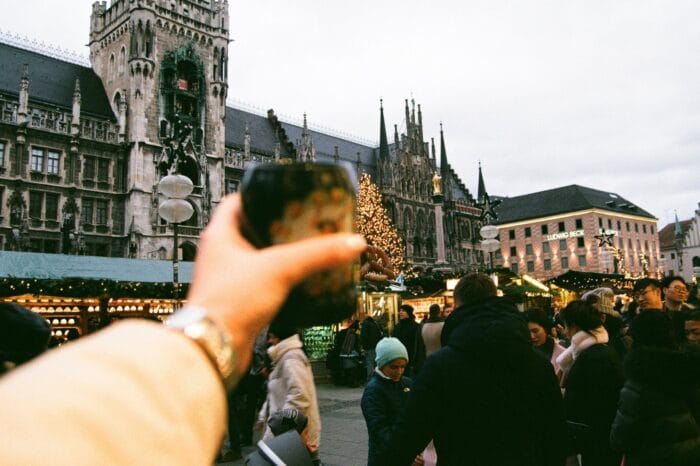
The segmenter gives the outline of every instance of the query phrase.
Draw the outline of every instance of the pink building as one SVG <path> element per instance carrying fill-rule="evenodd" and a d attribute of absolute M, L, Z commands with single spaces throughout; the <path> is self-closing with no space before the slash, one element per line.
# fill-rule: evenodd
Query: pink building
<path fill-rule="evenodd" d="M 612 273 L 616 272 L 632 276 L 651 275 L 660 276 L 659 245 L 656 217 L 617 194 L 576 185 L 571 185 L 544 191 L 504 199 L 497 209 L 498 218 L 494 223 L 499 229 L 500 251 L 496 253 L 496 259 L 504 266 L 519 274 L 528 274 L 539 279 L 549 279 L 571 270 L 590 272 Z"/>

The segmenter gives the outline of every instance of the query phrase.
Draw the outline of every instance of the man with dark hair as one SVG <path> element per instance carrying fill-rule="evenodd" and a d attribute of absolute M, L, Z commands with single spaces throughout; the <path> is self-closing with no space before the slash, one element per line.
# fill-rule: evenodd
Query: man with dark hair
<path fill-rule="evenodd" d="M 681 311 L 694 309 L 694 307 L 686 303 L 688 296 L 688 286 L 682 276 L 670 276 L 663 279 L 662 283 L 664 298 L 664 309 L 671 311 Z"/>
<path fill-rule="evenodd" d="M 469 306 L 497 296 L 497 289 L 491 278 L 482 273 L 469 273 L 458 282 L 453 292 L 455 307 L 446 320 L 442 330 L 441 339 L 442 346 L 446 345 L 454 328 L 460 324 L 465 317 L 464 306 Z"/>
<path fill-rule="evenodd" d="M 376 365 L 375 360 L 376 354 L 375 349 L 377 344 L 383 336 L 383 331 L 377 321 L 370 315 L 368 315 L 363 322 L 361 326 L 361 330 L 360 339 L 362 348 L 365 353 L 365 361 L 367 373 L 367 381 L 373 376 Z"/>
<path fill-rule="evenodd" d="M 566 455 L 566 425 L 560 389 L 551 364 L 533 351 L 527 324 L 512 303 L 496 296 L 496 288 L 487 276 L 482 274 L 469 274 L 461 279 L 455 290 L 456 309 L 450 317 L 454 325 L 448 343 L 427 359 L 415 383 L 406 405 L 383 448 L 381 465 L 409 465 L 433 438 L 440 464 L 452 465 L 461 464 L 562 466 Z"/>
<path fill-rule="evenodd" d="M 662 286 L 658 280 L 650 278 L 643 278 L 636 282 L 633 290 L 635 302 L 637 302 L 640 311 L 651 310 L 663 310 L 663 305 L 661 291 Z"/>

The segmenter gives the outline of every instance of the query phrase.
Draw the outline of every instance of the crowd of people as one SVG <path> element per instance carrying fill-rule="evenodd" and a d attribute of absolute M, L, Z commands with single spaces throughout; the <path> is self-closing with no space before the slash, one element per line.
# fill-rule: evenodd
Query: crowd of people
<path fill-rule="evenodd" d="M 700 464 L 700 310 L 696 294 L 689 296 L 687 283 L 679 277 L 637 280 L 631 302 L 617 301 L 612 289 L 592 289 L 553 315 L 534 310 L 520 312 L 512 302 L 498 296 L 496 287 L 487 275 L 471 272 L 454 287 L 454 308 L 449 315 L 433 306 L 424 322 L 416 323 L 411 306 L 403 305 L 391 336 L 371 317 L 349 326 L 336 343 L 342 354 L 365 358 L 358 372 L 365 384 L 361 405 L 369 435 L 369 465 L 468 465 L 531 466 L 577 465 L 675 466 Z M 360 235 L 331 234 L 256 251 L 239 233 L 240 199 L 232 195 L 222 203 L 202 236 L 186 307 L 173 315 L 165 326 L 146 321 L 123 322 L 42 355 L 51 333 L 43 320 L 13 305 L 1 308 L 0 343 L 2 365 L 0 421 L 5 427 L 0 446 L 0 464 L 29 465 L 50 462 L 61 465 L 128 464 L 210 465 L 221 452 L 222 439 L 228 429 L 229 453 L 240 454 L 240 441 L 249 441 L 255 428 L 263 438 L 264 458 L 274 457 L 286 464 L 320 464 L 321 427 L 313 376 L 297 330 L 279 325 L 272 319 L 291 289 L 309 275 L 353 261 L 367 245 Z M 277 453 L 282 457 L 300 444 L 305 453 L 304 461 L 280 460 L 270 446 L 282 436 L 293 441 Z M 248 408 L 231 411 L 244 398 Z M 246 419 L 226 426 L 227 420 Z"/>

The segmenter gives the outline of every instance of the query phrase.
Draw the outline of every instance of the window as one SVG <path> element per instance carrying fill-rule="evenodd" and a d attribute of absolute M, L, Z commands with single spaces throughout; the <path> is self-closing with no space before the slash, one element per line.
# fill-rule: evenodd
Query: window
<path fill-rule="evenodd" d="M 650 232 L 653 236 L 654 232 L 654 226 L 652 226 L 654 225 L 650 226 Z"/>
<path fill-rule="evenodd" d="M 511 262 L 511 272 L 517 275 L 519 273 L 518 266 L 517 262 L 513 262 L 512 264 Z"/>
<path fill-rule="evenodd" d="M 59 195 L 52 193 L 47 193 L 46 195 L 45 218 L 48 220 L 57 220 L 58 207 Z"/>
<path fill-rule="evenodd" d="M 568 259 L 568 257 L 561 257 L 560 261 L 562 270 L 565 270 L 569 268 Z"/>
<path fill-rule="evenodd" d="M 513 229 L 508 230 L 509 240 L 514 240 L 515 238 L 515 230 Z"/>
<path fill-rule="evenodd" d="M 95 159 L 91 157 L 85 157 L 84 162 L 84 172 L 83 174 L 85 179 L 94 179 L 95 173 Z"/>
<path fill-rule="evenodd" d="M 602 228 L 603 226 L 603 222 L 602 217 L 599 217 L 598 220 L 599 228 Z"/>
<path fill-rule="evenodd" d="M 630 223 L 628 222 L 626 222 L 626 231 L 629 232 L 630 230 Z"/>
<path fill-rule="evenodd" d="M 524 231 L 526 239 L 527 238 L 531 237 L 531 227 L 526 227 Z"/>
<path fill-rule="evenodd" d="M 108 204 L 106 200 L 97 200 L 95 203 L 95 223 L 98 225 L 107 225 L 107 214 Z"/>
<path fill-rule="evenodd" d="M 550 251 L 550 247 L 549 242 L 543 242 L 542 245 L 542 252 L 545 253 L 549 253 Z"/>
<path fill-rule="evenodd" d="M 81 220 L 81 224 L 92 224 L 93 216 L 93 199 L 82 199 Z"/>
<path fill-rule="evenodd" d="M 632 244 L 632 240 L 630 237 L 628 240 L 628 248 L 631 250 L 633 248 Z"/>
<path fill-rule="evenodd" d="M 238 191 L 238 180 L 230 179 L 226 179 L 226 192 L 227 194 L 234 193 Z"/>
<path fill-rule="evenodd" d="M 527 261 L 526 265 L 527 269 L 527 272 L 531 273 L 534 272 L 534 261 Z"/>
<path fill-rule="evenodd" d="M 617 220 L 616 225 L 617 223 L 617 230 L 620 231 L 621 229 L 621 224 L 620 220 Z"/>
<path fill-rule="evenodd" d="M 541 225 L 541 233 L 544 235 L 548 234 L 548 225 Z"/>
<path fill-rule="evenodd" d="M 675 253 L 671 253 L 671 259 L 674 260 L 675 260 Z"/>
<path fill-rule="evenodd" d="M 578 218 L 576 219 L 575 220 L 575 228 L 578 230 L 583 229 L 583 224 L 582 219 Z"/>
<path fill-rule="evenodd" d="M 517 251 L 516 247 L 512 246 L 510 248 L 510 256 L 514 257 L 517 256 Z"/>
<path fill-rule="evenodd" d="M 558 231 L 561 232 L 565 232 L 566 230 L 565 222 L 558 222 Z"/>
<path fill-rule="evenodd" d="M 30 218 L 40 219 L 41 218 L 43 199 L 43 193 L 34 191 L 30 191 L 29 196 L 29 214 Z"/>
<path fill-rule="evenodd" d="M 565 239 L 560 239 L 559 242 L 559 248 L 562 254 L 566 253 L 567 245 L 567 240 Z"/>
<path fill-rule="evenodd" d="M 97 162 L 97 177 L 99 182 L 108 182 L 109 164 L 110 160 L 100 158 Z"/>
<path fill-rule="evenodd" d="M 634 229 L 637 234 L 639 231 L 638 225 L 636 222 L 634 225 Z"/>
<path fill-rule="evenodd" d="M 612 229 L 612 219 L 609 218 L 607 222 L 608 226 L 608 229 Z"/>
<path fill-rule="evenodd" d="M 619 249 L 623 249 L 624 247 L 624 239 L 620 237 L 619 239 L 618 237 L 618 245 Z"/>
<path fill-rule="evenodd" d="M 6 146 L 4 142 L 0 142 L 0 168 L 4 166 L 5 152 L 5 148 Z"/>
<path fill-rule="evenodd" d="M 526 255 L 530 256 L 533 255 L 533 249 L 532 244 L 527 244 L 525 245 L 526 249 Z"/>
<path fill-rule="evenodd" d="M 57 175 L 59 174 L 60 158 L 60 153 L 55 151 L 48 151 L 48 155 L 47 172 L 48 174 Z"/>
<path fill-rule="evenodd" d="M 646 239 L 644 242 L 644 247 L 645 251 L 648 251 L 649 247 L 648 249 L 648 242 Z"/>
<path fill-rule="evenodd" d="M 543 263 L 544 267 L 544 270 L 547 271 L 551 270 L 551 259 L 544 259 Z"/>
<path fill-rule="evenodd" d="M 587 263 L 586 259 L 586 255 L 579 255 L 578 258 L 579 266 L 582 267 L 586 267 Z"/>
<path fill-rule="evenodd" d="M 644 223 L 642 226 L 642 230 L 645 235 L 647 232 L 646 226 Z"/>
<path fill-rule="evenodd" d="M 31 154 L 31 170 L 35 172 L 43 172 L 44 162 L 44 150 L 40 149 L 33 148 Z"/>
<path fill-rule="evenodd" d="M 637 251 L 641 252 L 641 243 L 639 239 L 637 239 Z"/>
<path fill-rule="evenodd" d="M 577 247 L 580 248 L 584 248 L 585 246 L 585 241 L 583 237 L 577 237 Z"/>

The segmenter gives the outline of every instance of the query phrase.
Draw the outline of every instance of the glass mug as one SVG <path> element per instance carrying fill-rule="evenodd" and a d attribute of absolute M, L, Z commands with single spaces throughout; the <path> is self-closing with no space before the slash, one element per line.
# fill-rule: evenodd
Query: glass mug
<path fill-rule="evenodd" d="M 291 242 L 322 234 L 340 232 L 353 232 L 356 191 L 354 173 L 344 165 L 321 162 L 309 163 L 267 164 L 257 165 L 247 171 L 242 181 L 240 190 L 243 206 L 242 233 L 257 249 L 277 244 Z M 332 324 L 348 318 L 355 312 L 357 299 L 356 286 L 356 264 L 348 265 L 312 275 L 293 289 L 275 319 L 279 323 L 297 328 Z"/>

